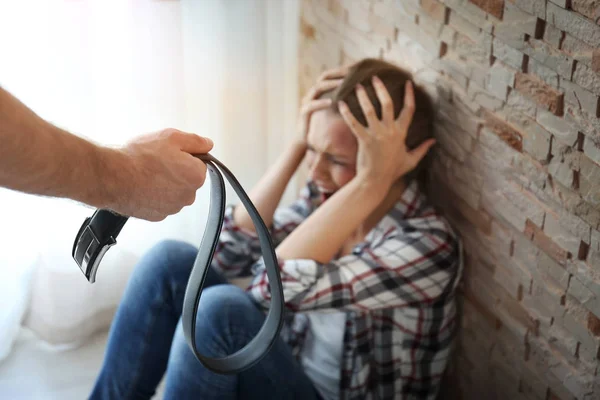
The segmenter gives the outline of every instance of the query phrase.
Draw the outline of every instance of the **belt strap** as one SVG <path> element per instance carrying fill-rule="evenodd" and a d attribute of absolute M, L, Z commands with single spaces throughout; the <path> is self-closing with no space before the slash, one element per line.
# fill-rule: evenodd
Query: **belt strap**
<path fill-rule="evenodd" d="M 284 308 L 282 284 L 276 255 L 269 231 L 263 220 L 246 193 L 233 174 L 219 161 L 210 154 L 195 155 L 206 163 L 211 183 L 211 198 L 207 224 L 198 253 L 186 287 L 182 315 L 182 322 L 185 338 L 197 359 L 209 370 L 220 374 L 236 373 L 251 367 L 264 357 L 276 341 L 282 325 Z M 235 353 L 221 358 L 204 357 L 197 349 L 195 332 L 197 313 L 205 278 L 214 256 L 223 223 L 225 206 L 225 189 L 223 175 L 228 180 L 248 212 L 256 229 L 271 288 L 271 305 L 264 323 L 257 335 L 244 347 Z M 87 218 L 80 229 L 73 245 L 72 256 L 90 283 L 94 282 L 97 269 L 102 258 L 108 249 L 116 243 L 116 238 L 129 218 L 107 210 L 97 210 L 91 217 Z"/>

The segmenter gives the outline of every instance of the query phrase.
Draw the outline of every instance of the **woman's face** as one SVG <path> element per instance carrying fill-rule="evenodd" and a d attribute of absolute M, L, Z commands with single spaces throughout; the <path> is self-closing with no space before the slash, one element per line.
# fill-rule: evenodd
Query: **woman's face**
<path fill-rule="evenodd" d="M 330 110 L 318 110 L 311 115 L 307 141 L 308 145 L 307 160 L 310 176 L 326 199 L 333 193 L 353 179 L 356 173 L 356 160 L 358 148 L 357 140 L 340 115 L 336 114 Z"/>

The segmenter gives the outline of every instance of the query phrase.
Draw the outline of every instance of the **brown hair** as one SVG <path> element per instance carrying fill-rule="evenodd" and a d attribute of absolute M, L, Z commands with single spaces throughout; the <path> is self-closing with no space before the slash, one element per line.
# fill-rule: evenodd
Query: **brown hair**
<path fill-rule="evenodd" d="M 406 82 L 413 79 L 411 74 L 395 65 L 382 60 L 369 58 L 358 62 L 352 66 L 339 87 L 334 91 L 324 93 L 320 98 L 332 98 L 332 111 L 339 115 L 338 101 L 344 101 L 354 116 L 364 126 L 368 126 L 355 92 L 357 84 L 362 84 L 374 106 L 377 116 L 381 118 L 382 109 L 371 80 L 372 76 L 378 76 L 384 84 L 392 99 L 394 107 L 394 117 L 397 118 L 403 106 L 405 87 Z M 407 134 L 406 142 L 407 148 L 411 150 L 417 147 L 426 140 L 433 137 L 433 102 L 424 89 L 413 83 L 415 100 L 415 112 Z M 428 161 L 426 156 L 415 169 L 405 177 L 406 181 L 416 178 L 421 179 Z"/>

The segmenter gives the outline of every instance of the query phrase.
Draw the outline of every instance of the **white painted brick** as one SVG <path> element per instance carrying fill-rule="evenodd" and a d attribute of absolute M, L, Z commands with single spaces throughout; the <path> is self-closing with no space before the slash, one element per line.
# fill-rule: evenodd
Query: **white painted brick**
<path fill-rule="evenodd" d="M 473 100 L 485 108 L 491 111 L 496 111 L 502 109 L 504 102 L 491 95 L 485 89 L 473 82 L 469 82 L 468 93 L 472 100 Z"/>
<path fill-rule="evenodd" d="M 527 34 L 533 37 L 536 33 L 537 17 L 529 13 L 525 12 L 509 1 L 505 1 L 504 4 L 503 18 L 501 22 L 496 24 L 494 30 L 494 35 L 504 38 L 511 39 L 515 39 L 515 33 L 519 34 L 522 33 Z M 532 4 L 531 0 L 528 1 Z"/>
<path fill-rule="evenodd" d="M 575 354 L 577 349 L 578 341 L 577 339 L 573 337 L 570 333 L 560 326 L 554 323 L 548 330 L 548 335 L 544 336 L 552 346 L 560 350 L 562 355 L 570 361 L 573 362 L 576 360 Z"/>
<path fill-rule="evenodd" d="M 512 164 L 516 172 L 510 177 L 524 187 L 534 192 L 545 187 L 548 175 L 547 172 L 540 163 L 535 160 L 530 156 L 526 154 L 515 154 L 512 159 Z"/>
<path fill-rule="evenodd" d="M 450 25 L 443 25 L 441 30 L 438 36 L 439 39 L 445 43 L 450 47 L 453 47 L 458 33 L 455 28 L 448 26 Z"/>
<path fill-rule="evenodd" d="M 565 93 L 565 100 L 573 105 L 578 107 L 592 117 L 596 119 L 599 108 L 599 96 L 568 80 L 561 78 L 560 81 L 560 87 Z"/>
<path fill-rule="evenodd" d="M 564 121 L 575 129 L 589 136 L 594 137 L 600 136 L 600 118 L 593 117 L 583 111 L 578 105 L 576 106 L 570 103 L 566 103 L 564 109 Z"/>
<path fill-rule="evenodd" d="M 556 317 L 556 322 L 561 324 L 564 328 L 573 334 L 582 344 L 588 348 L 593 349 L 597 352 L 599 340 L 592 335 L 587 328 L 585 321 L 575 319 L 571 313 L 567 312 L 560 318 Z"/>
<path fill-rule="evenodd" d="M 600 318 L 600 298 L 591 291 L 576 277 L 572 277 L 569 285 L 568 294 L 572 296 L 578 300 L 580 304 Z"/>
<path fill-rule="evenodd" d="M 435 123 L 435 137 L 439 144 L 443 148 L 458 161 L 462 162 L 466 159 L 467 151 L 457 140 L 457 136 L 468 138 L 472 140 L 470 136 L 465 133 L 461 134 L 457 129 L 452 129 L 452 127 L 445 124 Z"/>
<path fill-rule="evenodd" d="M 347 17 L 348 24 L 358 30 L 364 33 L 368 33 L 372 31 L 369 20 L 369 11 L 366 4 L 361 4 L 361 2 L 354 4 L 350 7 L 345 8 Z"/>
<path fill-rule="evenodd" d="M 600 75 L 596 74 L 591 68 L 583 64 L 578 64 L 573 75 L 573 82 L 597 95 L 600 95 Z"/>
<path fill-rule="evenodd" d="M 393 2 L 393 6 L 403 13 L 407 15 L 413 16 L 421 11 L 419 0 L 396 0 Z"/>
<path fill-rule="evenodd" d="M 394 60 L 403 67 L 413 72 L 430 67 L 431 62 L 436 59 L 429 53 L 424 50 L 422 46 L 407 35 L 402 32 L 399 32 L 396 42 L 391 45 L 389 50 L 387 53 L 387 57 Z"/>
<path fill-rule="evenodd" d="M 501 216 L 519 230 L 523 231 L 525 227 L 525 221 L 528 219 L 538 226 L 542 226 L 544 215 L 544 210 L 540 207 L 540 203 L 531 195 L 526 194 L 518 188 L 511 185 L 506 185 L 502 190 L 493 190 L 487 189 L 482 191 L 482 203 L 488 212 Z"/>
<path fill-rule="evenodd" d="M 585 136 L 583 146 L 583 151 L 585 155 L 595 162 L 600 164 L 600 140 L 596 138 L 589 136 Z"/>
<path fill-rule="evenodd" d="M 441 0 L 441 2 L 447 5 L 452 10 L 451 13 L 450 18 L 452 18 L 452 13 L 459 14 L 478 27 L 489 33 L 491 33 L 493 29 L 493 23 L 488 20 L 487 13 L 467 0 Z M 395 0 L 399 2 L 403 0 Z"/>
<path fill-rule="evenodd" d="M 544 232 L 555 242 L 561 247 L 568 251 L 577 257 L 581 243 L 581 239 L 573 234 L 559 223 L 559 216 L 552 213 L 546 213 L 544 224 Z"/>
<path fill-rule="evenodd" d="M 580 163 L 581 166 L 580 173 L 579 192 L 585 201 L 594 206 L 600 205 L 600 190 L 598 190 L 598 182 L 600 182 L 600 167 L 592 161 L 587 156 L 582 156 Z"/>
<path fill-rule="evenodd" d="M 517 7 L 524 11 L 528 13 L 536 16 L 544 20 L 545 20 L 546 16 L 546 0 L 509 0 L 514 2 Z"/>
<path fill-rule="evenodd" d="M 548 0 L 548 1 L 557 5 L 563 8 L 567 8 L 570 0 Z"/>
<path fill-rule="evenodd" d="M 532 129 L 526 133 L 523 137 L 523 149 L 528 153 L 535 159 L 542 162 L 546 162 L 550 149 L 551 136 L 544 129 L 540 127 L 539 129 L 535 130 Z M 538 126 L 535 123 L 534 126 Z"/>
<path fill-rule="evenodd" d="M 574 128 L 562 118 L 555 115 L 548 111 L 538 107 L 536 118 L 536 121 L 543 127 L 551 133 L 563 143 L 570 145 L 575 144 L 578 138 L 578 131 Z"/>
<path fill-rule="evenodd" d="M 438 104 L 438 110 L 437 117 L 444 123 L 452 124 L 468 133 L 473 138 L 477 138 L 477 137 L 481 123 L 481 119 L 474 114 L 467 106 L 455 97 L 454 101 L 452 103 L 445 101 L 440 101 Z"/>
<path fill-rule="evenodd" d="M 591 228 L 590 224 L 579 217 L 569 212 L 563 208 L 559 208 L 555 211 L 558 215 L 559 224 L 563 227 L 569 232 L 580 240 L 586 243 L 590 243 Z M 578 253 L 572 253 L 576 255 Z"/>
<path fill-rule="evenodd" d="M 510 90 L 508 95 L 507 102 L 506 112 L 509 117 L 509 122 L 512 116 L 516 113 L 520 113 L 532 119 L 534 122 L 537 108 L 537 104 L 517 91 L 515 90 Z"/>
<path fill-rule="evenodd" d="M 435 68 L 447 76 L 451 78 L 462 88 L 467 89 L 468 85 L 468 75 L 469 71 L 463 68 L 464 64 L 457 59 L 457 57 L 449 53 L 442 58 L 438 60 L 434 63 L 434 68 Z"/>
<path fill-rule="evenodd" d="M 594 230 L 592 232 L 592 243 L 590 247 L 590 252 L 588 256 L 588 261 L 590 266 L 595 266 L 600 265 L 600 231 Z M 600 294 L 596 295 L 600 296 Z"/>
<path fill-rule="evenodd" d="M 438 37 L 443 29 L 444 22 L 434 19 L 429 16 L 422 11 L 420 11 L 418 15 L 418 25 L 421 30 L 427 34 L 433 37 Z"/>
<path fill-rule="evenodd" d="M 555 180 L 561 183 L 565 186 L 570 188 L 573 184 L 574 174 L 572 167 L 557 157 L 553 157 L 548 166 L 548 171 L 552 176 Z"/>
<path fill-rule="evenodd" d="M 522 70 L 523 60 L 524 54 L 521 52 L 509 46 L 502 41 L 497 38 L 494 38 L 493 43 L 493 56 L 501 60 L 506 64 L 518 70 Z"/>
<path fill-rule="evenodd" d="M 469 71 L 469 79 L 470 83 L 473 83 L 480 87 L 485 88 L 487 84 L 489 69 L 490 68 L 486 65 L 475 64 L 470 62 L 466 64 Z M 495 95 L 495 93 L 489 91 L 487 92 L 502 101 L 506 101 L 506 97 L 500 98 Z"/>
<path fill-rule="evenodd" d="M 554 88 L 559 88 L 559 76 L 557 72 L 538 61 L 534 58 L 530 57 L 528 63 L 527 72 L 535 75 L 549 85 Z"/>
<path fill-rule="evenodd" d="M 586 43 L 575 37 L 567 33 L 565 35 L 561 45 L 561 50 L 565 52 L 573 58 L 578 61 L 586 65 L 590 66 L 592 61 L 593 53 L 594 48 Z M 546 26 L 546 31 L 548 28 L 553 26 L 547 23 Z M 560 46 L 556 45 L 555 47 L 557 48 Z"/>
<path fill-rule="evenodd" d="M 554 48 L 558 49 L 560 47 L 560 43 L 562 38 L 562 31 L 550 24 L 546 22 L 544 33 L 543 40 L 548 43 Z M 541 18 L 545 20 L 545 15 Z"/>
<path fill-rule="evenodd" d="M 468 37 L 475 42 L 481 34 L 481 29 L 475 25 L 455 11 L 451 11 L 449 15 L 448 25 L 453 28 L 458 32 Z"/>
<path fill-rule="evenodd" d="M 514 86 L 515 77 L 516 71 L 507 67 L 497 60 L 489 70 L 486 81 L 486 88 L 499 99 L 507 100 L 508 88 Z"/>
<path fill-rule="evenodd" d="M 600 47 L 600 26 L 574 12 L 559 7 L 552 3 L 547 3 L 547 21 L 560 29 L 565 31 L 582 40 L 592 46 Z"/>
<path fill-rule="evenodd" d="M 523 47 L 523 52 L 566 79 L 570 79 L 571 77 L 574 60 L 567 55 L 541 40 L 530 38 Z M 533 65 L 531 73 L 536 70 L 537 65 Z"/>

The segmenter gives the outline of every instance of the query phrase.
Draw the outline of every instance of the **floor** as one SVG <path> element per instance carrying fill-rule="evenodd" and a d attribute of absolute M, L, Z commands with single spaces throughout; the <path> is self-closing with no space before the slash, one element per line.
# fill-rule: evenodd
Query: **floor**
<path fill-rule="evenodd" d="M 23 400 L 79 400 L 87 398 L 100 368 L 104 352 L 107 336 L 106 332 L 100 333 L 91 338 L 86 345 L 76 349 L 58 351 L 49 347 L 37 339 L 28 331 L 22 330 L 13 350 L 7 359 L 0 363 L 0 399 Z M 162 399 L 160 386 L 159 390 L 154 399 Z"/>

